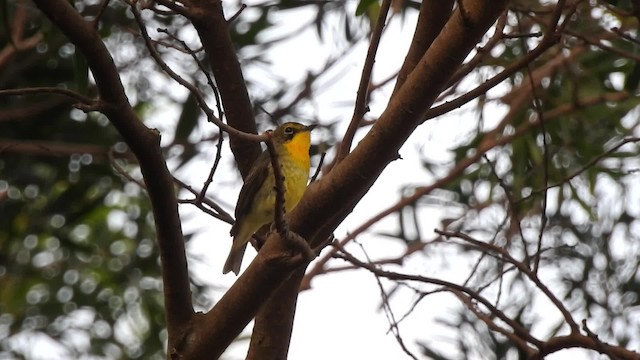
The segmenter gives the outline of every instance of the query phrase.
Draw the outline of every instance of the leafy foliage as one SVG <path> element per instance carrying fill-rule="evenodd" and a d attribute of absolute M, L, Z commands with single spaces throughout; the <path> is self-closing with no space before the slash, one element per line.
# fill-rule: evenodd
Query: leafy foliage
<path fill-rule="evenodd" d="M 166 336 L 158 253 L 150 204 L 144 191 L 119 173 L 137 170 L 131 154 L 105 116 L 94 113 L 86 114 L 70 106 L 74 103 L 64 96 L 46 95 L 0 97 L 0 228 L 0 357 L 38 358 L 38 353 L 28 345 L 35 339 L 47 342 L 60 357 L 75 358 L 91 355 L 109 358 L 164 358 Z M 165 127 L 165 136 L 173 135 L 173 140 L 164 150 L 178 168 L 197 158 L 203 141 L 217 143 L 218 136 L 201 141 L 202 113 L 193 95 L 182 98 L 166 93 L 164 87 L 150 81 L 156 69 L 151 66 L 142 42 L 131 29 L 136 27 L 127 4 L 113 0 L 102 10 L 96 1 L 75 1 L 74 6 L 90 20 L 100 14 L 100 33 L 119 66 L 132 103 L 143 119 L 157 108 L 171 104 L 181 109 L 175 128 Z M 90 96 L 97 94 L 88 74 L 86 60 L 63 35 L 29 4 L 18 2 L 3 2 L 3 18 L 8 20 L 0 32 L 0 47 L 11 47 L 14 29 L 7 25 L 14 23 L 24 38 L 41 33 L 43 38 L 34 48 L 16 52 L 10 60 L 1 64 L 0 89 L 48 86 L 71 89 Z M 250 15 L 234 19 L 231 34 L 246 66 L 266 64 L 264 54 L 275 44 L 295 36 L 295 32 L 284 34 L 279 39 L 265 41 L 262 35 L 273 28 L 273 8 L 285 10 L 317 4 L 282 2 L 251 6 Z M 177 41 L 177 36 L 189 23 L 183 18 L 156 13 L 146 18 L 148 28 L 160 28 L 166 36 L 159 49 L 177 70 L 189 74 L 187 78 L 213 97 L 212 85 L 193 63 L 183 46 L 198 48 L 197 44 Z M 289 79 L 281 79 L 277 90 L 265 92 L 250 78 L 249 85 L 256 93 L 264 93 L 255 100 L 256 113 L 270 107 L 278 119 L 284 118 L 313 95 L 305 91 L 286 107 L 278 105 L 301 86 L 288 86 Z M 211 299 L 205 295 L 212 287 L 197 278 L 192 279 L 193 296 L 199 306 L 209 307 Z M 320 33 L 327 15 L 344 8 L 326 3 L 314 21 Z M 305 85 L 311 87 L 317 75 L 310 74 Z M 199 53 L 200 66 L 207 68 Z M 239 10 L 240 3 L 228 6 Z"/>
<path fill-rule="evenodd" d="M 407 252 L 398 259 L 382 259 L 381 264 L 401 262 L 418 251 L 424 263 L 462 260 L 468 272 L 463 285 L 493 302 L 496 312 L 448 289 L 462 305 L 441 317 L 437 326 L 453 330 L 454 353 L 428 338 L 419 344 L 424 356 L 436 359 L 502 359 L 528 356 L 517 343 L 489 327 L 486 313 L 502 312 L 524 329 L 544 339 L 568 333 L 567 318 L 538 313 L 537 301 L 551 298 L 531 279 L 542 279 L 578 322 L 583 319 L 602 340 L 628 348 L 639 347 L 640 324 L 634 308 L 640 292 L 637 207 L 638 101 L 634 96 L 639 80 L 635 10 L 628 1 L 611 1 L 595 5 L 580 1 L 564 13 L 563 27 L 547 51 L 526 65 L 513 70 L 500 87 L 486 91 L 473 102 L 466 139 L 450 146 L 451 161 L 444 164 L 424 156 L 423 168 L 437 179 L 473 158 L 460 173 L 397 210 L 398 230 L 379 231 L 376 235 L 398 239 Z M 30 342 L 46 340 L 61 357 L 164 358 L 166 335 L 158 251 L 150 204 L 144 190 L 123 175 L 138 172 L 130 152 L 104 116 L 72 108 L 72 100 L 54 94 L 0 97 L 0 357 L 35 358 Z M 378 1 L 282 1 L 256 3 L 245 10 L 239 2 L 225 4 L 227 15 L 237 13 L 230 22 L 231 36 L 240 56 L 260 129 L 293 117 L 324 124 L 328 140 L 312 151 L 319 153 L 340 140 L 339 124 L 310 113 L 326 74 L 336 70 L 348 51 L 368 37 L 380 8 Z M 73 3 L 88 21 L 99 17 L 98 29 L 117 63 L 131 102 L 143 121 L 152 122 L 154 111 L 176 110 L 175 123 L 161 123 L 166 158 L 176 172 L 195 163 L 223 141 L 222 133 L 208 134 L 197 98 L 170 86 L 149 57 L 127 2 L 110 1 L 104 9 L 102 3 L 86 0 Z M 93 97 L 98 96 L 84 58 L 61 33 L 29 5 L 19 1 L 3 3 L 0 45 L 4 50 L 14 45 L 16 27 L 22 38 L 39 40 L 32 45 L 0 60 L 0 89 L 53 86 Z M 439 103 L 457 99 L 496 74 L 507 70 L 545 41 L 555 2 L 514 2 L 504 17 L 497 42 L 475 51 L 481 58 L 474 70 L 448 88 Z M 187 18 L 168 15 L 162 6 L 143 12 L 145 28 L 150 32 L 160 57 L 216 106 L 217 117 L 224 118 L 215 83 L 208 74 L 206 57 Z M 294 38 L 301 29 L 282 30 L 279 16 L 310 8 L 313 14 L 303 28 L 313 27 L 319 39 L 328 40 L 330 30 L 342 37 L 324 65 L 299 79 L 271 74 L 269 50 Z M 418 303 L 445 290 L 427 282 L 411 287 L 398 281 L 389 296 L 408 288 Z M 197 306 L 209 307 L 213 285 L 192 277 L 191 289 Z M 435 205 L 443 212 L 439 229 L 451 235 L 434 234 L 422 227 L 429 219 L 423 215 Z M 403 17 L 421 7 L 417 1 L 394 1 L 393 12 Z M 403 187 L 401 197 L 406 199 L 429 187 L 412 184 Z M 526 265 L 531 274 L 506 261 L 508 255 Z M 464 239 L 463 235 L 478 239 L 485 247 Z M 389 88 L 372 84 L 371 91 Z"/>

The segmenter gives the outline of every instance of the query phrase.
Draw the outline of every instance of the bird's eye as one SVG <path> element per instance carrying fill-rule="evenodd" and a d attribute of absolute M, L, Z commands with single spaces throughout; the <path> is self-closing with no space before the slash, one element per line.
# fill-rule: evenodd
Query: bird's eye
<path fill-rule="evenodd" d="M 286 127 L 284 131 L 285 134 L 289 135 L 294 133 L 294 131 L 293 127 Z"/>

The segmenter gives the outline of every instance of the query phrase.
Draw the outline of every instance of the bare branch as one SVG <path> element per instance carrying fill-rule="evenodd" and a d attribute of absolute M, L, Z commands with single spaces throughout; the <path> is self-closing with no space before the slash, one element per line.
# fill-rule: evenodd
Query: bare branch
<path fill-rule="evenodd" d="M 435 229 L 436 233 L 449 238 L 457 238 L 474 245 L 481 249 L 487 250 L 499 254 L 502 259 L 513 265 L 536 285 L 554 305 L 561 313 L 573 333 L 579 332 L 579 328 L 568 309 L 563 304 L 538 277 L 536 273 L 530 269 L 528 265 L 512 257 L 510 253 L 506 250 L 497 246 L 480 241 L 468 235 L 458 232 L 448 232 Z"/>
<path fill-rule="evenodd" d="M 194 85 L 187 81 L 170 68 L 162 58 L 153 44 L 149 36 L 139 11 L 133 3 L 131 9 L 135 19 L 140 27 L 141 34 L 150 53 L 156 62 L 162 69 L 164 71 L 178 83 L 189 90 L 191 94 L 195 97 L 199 105 L 207 116 L 208 120 L 223 130 L 234 136 L 242 138 L 246 140 L 255 142 L 264 141 L 264 137 L 250 133 L 246 133 L 224 123 L 212 113 L 213 112 L 206 103 L 203 95 Z"/>
<path fill-rule="evenodd" d="M 171 353 L 177 341 L 182 338 L 182 334 L 189 325 L 194 313 L 192 305 L 184 243 L 172 178 L 168 170 L 159 145 L 160 137 L 158 132 L 147 128 L 139 118 L 129 103 L 119 76 L 118 71 L 108 50 L 93 26 L 88 22 L 65 0 L 34 0 L 36 4 L 69 39 L 86 58 L 99 90 L 100 98 L 104 103 L 102 110 L 116 128 L 137 158 L 145 181 L 152 205 L 162 263 L 165 307 L 168 326 L 169 348 Z"/>
<path fill-rule="evenodd" d="M 0 140 L 0 153 L 11 153 L 24 154 L 32 156 L 67 157 L 76 154 L 91 154 L 93 161 L 103 161 L 108 158 L 109 148 L 104 146 L 89 144 L 66 143 L 54 142 L 32 141 L 22 141 Z M 133 159 L 132 154 L 128 152 L 124 153 L 119 153 L 112 155 L 115 157 Z"/>
<path fill-rule="evenodd" d="M 546 341 L 540 349 L 534 355 L 530 356 L 529 360 L 540 360 L 545 359 L 547 355 L 563 350 L 571 348 L 583 348 L 595 350 L 606 355 L 610 354 L 621 360 L 636 360 L 640 359 L 640 353 L 634 352 L 618 346 L 607 344 L 599 340 L 596 341 L 592 336 L 579 334 L 572 334 L 565 336 L 560 336 L 554 337 Z"/>
<path fill-rule="evenodd" d="M 395 94 L 404 83 L 409 75 L 415 68 L 433 42 L 440 33 L 450 17 L 454 2 L 453 0 L 423 0 L 421 4 L 417 22 L 411 45 L 404 62 L 399 72 L 398 77 L 393 93 Z"/>
<path fill-rule="evenodd" d="M 302 253 L 303 257 L 310 261 L 315 257 L 314 253 L 307 242 L 300 236 L 290 231 L 285 216 L 286 211 L 285 206 L 285 175 L 283 174 L 279 159 L 272 140 L 272 131 L 266 133 L 271 137 L 266 142 L 267 148 L 272 166 L 276 193 L 274 205 L 274 224 L 280 237 Z"/>
<path fill-rule="evenodd" d="M 28 15 L 26 7 L 20 6 L 13 15 L 12 19 L 10 34 L 8 34 L 9 40 L 4 47 L 0 51 L 0 69 L 4 67 L 17 52 L 34 48 L 44 37 L 43 33 L 38 32 L 25 39 L 24 36 L 25 27 L 28 21 Z M 7 28 L 9 27 L 7 23 Z"/>
<path fill-rule="evenodd" d="M 533 336 L 523 327 L 520 324 L 509 317 L 496 307 L 492 305 L 492 303 L 477 292 L 463 286 L 443 280 L 424 276 L 397 273 L 388 271 L 378 268 L 373 265 L 363 262 L 341 249 L 342 256 L 351 263 L 374 273 L 378 276 L 392 280 L 413 281 L 437 285 L 445 287 L 449 291 L 455 291 L 463 293 L 467 295 L 484 306 L 495 316 L 512 328 L 515 334 L 523 339 L 527 342 L 539 347 L 544 343 Z"/>
<path fill-rule="evenodd" d="M 93 26 L 96 31 L 99 27 L 100 20 L 103 15 L 109 4 L 110 0 L 102 0 L 97 14 L 95 18 L 93 20 Z"/>
<path fill-rule="evenodd" d="M 528 345 L 526 341 L 514 333 L 496 324 L 492 316 L 484 313 L 471 301 L 471 297 L 455 290 L 454 293 L 463 303 L 469 310 L 473 312 L 475 316 L 488 326 L 491 330 L 503 335 L 524 352 L 529 355 L 533 354 L 534 350 Z"/>
<path fill-rule="evenodd" d="M 368 89 L 371 81 L 371 76 L 376 54 L 380 40 L 385 24 L 388 12 L 391 4 L 391 0 L 383 0 L 375 26 L 370 39 L 368 51 L 365 60 L 354 106 L 354 110 L 351 121 L 346 131 L 337 153 L 335 162 L 336 164 L 343 160 L 350 151 L 353 139 L 364 115 L 366 113 Z"/>
<path fill-rule="evenodd" d="M 400 333 L 399 326 L 391 307 L 388 296 L 377 273 L 373 273 L 377 283 L 381 295 L 382 301 L 382 306 L 384 310 L 391 328 L 391 331 L 395 337 L 396 341 L 405 353 L 412 359 L 417 360 L 417 357 L 409 351 L 404 342 Z M 371 264 L 372 262 L 362 245 L 358 244 L 363 252 L 367 260 L 367 262 Z"/>
<path fill-rule="evenodd" d="M 428 110 L 425 114 L 425 121 L 429 119 L 437 117 L 463 105 L 483 94 L 503 81 L 536 59 L 546 51 L 555 45 L 570 19 L 569 13 L 562 24 L 553 27 L 551 31 L 546 32 L 544 36 L 536 48 L 532 50 L 518 61 L 515 62 L 498 74 L 486 81 L 482 84 L 453 100 L 444 103 Z M 560 1 L 554 13 L 554 21 L 559 21 L 559 18 L 564 8 L 564 1 Z M 575 11 L 575 5 L 571 11 Z"/>
<path fill-rule="evenodd" d="M 526 134 L 539 123 L 536 120 L 521 124 L 512 134 L 503 136 L 494 130 L 487 133 L 484 140 L 479 145 L 474 155 L 466 158 L 457 163 L 447 174 L 430 185 L 416 188 L 414 194 L 400 200 L 395 204 L 383 210 L 350 232 L 348 236 L 340 241 L 340 245 L 344 247 L 347 243 L 379 221 L 404 207 L 412 204 L 436 189 L 441 188 L 463 174 L 466 169 L 477 162 L 491 149 L 510 143 Z M 565 104 L 546 112 L 544 116 L 548 121 L 562 119 L 562 116 L 576 109 L 611 101 L 619 102 L 627 99 L 631 96 L 624 92 L 619 92 L 582 98 L 570 104 Z M 310 272 L 305 280 L 306 284 L 310 283 L 312 277 L 320 273 L 320 269 L 334 256 L 337 250 L 332 249 L 315 263 L 314 270 Z M 554 187 L 562 184 L 554 184 Z M 499 124 L 496 129 L 500 128 Z M 527 198 L 518 200 L 522 201 Z M 530 196 L 534 196 L 533 192 Z"/>
<path fill-rule="evenodd" d="M 242 132 L 257 134 L 257 128 L 255 122 L 252 105 L 249 97 L 240 65 L 230 35 L 228 22 L 225 20 L 221 0 L 209 0 L 207 1 L 188 1 L 189 11 L 188 16 L 196 29 L 205 50 L 209 54 L 216 54 L 207 57 L 219 88 L 226 117 L 230 126 Z M 252 164 L 262 151 L 257 142 L 248 140 L 235 134 L 231 134 L 230 139 L 231 148 L 243 178 L 248 174 Z"/>
<path fill-rule="evenodd" d="M 0 97 L 5 96 L 29 95 L 46 94 L 53 94 L 62 95 L 86 105 L 95 105 L 97 101 L 71 90 L 62 88 L 52 87 L 36 87 L 32 88 L 26 88 L 12 89 L 0 90 Z"/>
<path fill-rule="evenodd" d="M 201 199 L 200 197 L 205 191 L 198 191 L 194 189 L 189 185 L 178 179 L 174 177 L 174 182 L 192 194 L 196 196 L 196 198 L 192 200 L 178 200 L 179 203 L 193 204 L 195 206 L 204 211 L 208 214 L 229 224 L 234 224 L 234 218 L 215 202 L 204 195 Z M 203 204 L 207 205 L 210 208 L 204 207 Z M 211 208 L 215 211 L 208 209 Z"/>

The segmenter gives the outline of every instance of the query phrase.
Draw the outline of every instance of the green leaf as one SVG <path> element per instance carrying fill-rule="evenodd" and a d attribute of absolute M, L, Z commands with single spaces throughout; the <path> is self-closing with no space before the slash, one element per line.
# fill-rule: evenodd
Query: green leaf
<path fill-rule="evenodd" d="M 355 14 L 356 16 L 360 16 L 364 14 L 374 3 L 378 5 L 378 0 L 360 0 L 360 1 L 356 9 Z"/>

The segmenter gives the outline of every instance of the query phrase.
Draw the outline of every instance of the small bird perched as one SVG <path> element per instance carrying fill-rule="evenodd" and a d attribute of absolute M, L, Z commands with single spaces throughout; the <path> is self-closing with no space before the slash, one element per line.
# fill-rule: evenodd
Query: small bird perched
<path fill-rule="evenodd" d="M 237 275 L 239 273 L 246 246 L 253 234 L 264 225 L 274 222 L 275 210 L 274 212 L 276 193 L 275 182 L 271 160 L 269 153 L 265 150 L 253 164 L 240 192 L 235 210 L 236 220 L 229 233 L 234 237 L 231 249 L 223 269 L 223 274 L 232 271 Z M 284 178 L 284 188 L 285 208 L 287 212 L 291 211 L 297 204 L 306 190 L 310 167 L 310 132 L 316 125 L 305 126 L 295 122 L 289 122 L 280 126 L 273 132 L 272 139 L 274 147 Z"/>

